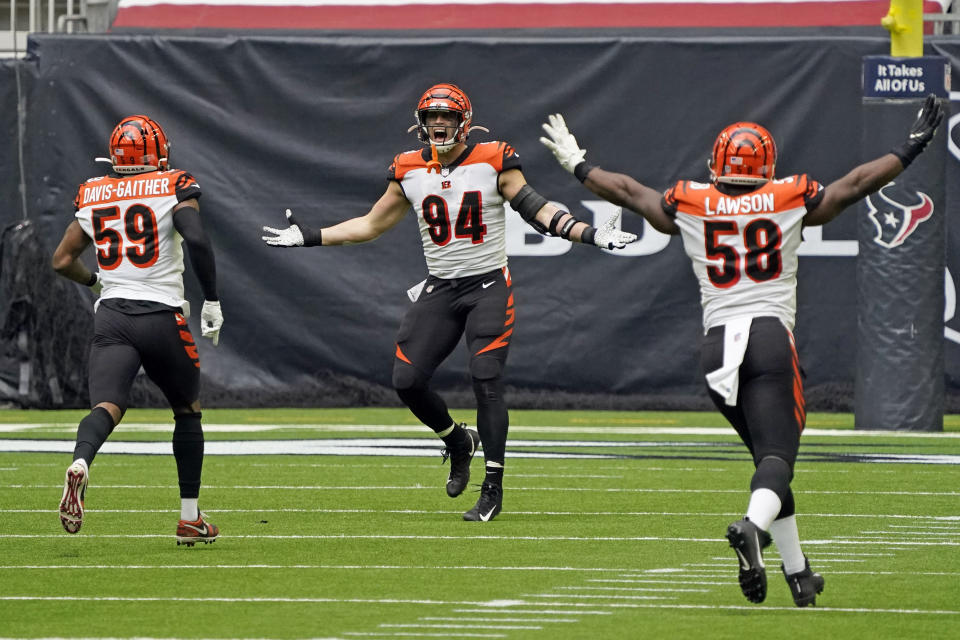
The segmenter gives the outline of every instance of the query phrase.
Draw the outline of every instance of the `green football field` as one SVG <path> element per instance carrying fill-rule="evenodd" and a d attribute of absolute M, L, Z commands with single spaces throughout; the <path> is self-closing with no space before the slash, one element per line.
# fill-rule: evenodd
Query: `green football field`
<path fill-rule="evenodd" d="M 401 409 L 205 410 L 207 448 L 200 506 L 223 531 L 215 544 L 178 548 L 174 536 L 179 508 L 168 411 L 131 411 L 93 464 L 83 527 L 77 536 L 63 532 L 56 511 L 80 411 L 0 413 L 0 638 L 494 638 L 563 640 L 577 638 L 960 638 L 960 416 L 947 416 L 944 434 L 854 432 L 849 414 L 813 414 L 809 418 L 793 485 L 805 551 L 827 582 L 815 608 L 794 608 L 773 545 L 767 551 L 769 590 L 766 602 L 753 606 L 739 592 L 736 561 L 723 536 L 728 523 L 744 515 L 752 466 L 736 435 L 713 413 L 512 412 L 503 513 L 489 523 L 463 522 L 461 515 L 479 496 L 472 487 L 458 499 L 446 498 L 438 440 Z M 473 463 L 474 483 L 483 478 L 480 455 Z M 472 422 L 471 410 L 453 414 Z"/>

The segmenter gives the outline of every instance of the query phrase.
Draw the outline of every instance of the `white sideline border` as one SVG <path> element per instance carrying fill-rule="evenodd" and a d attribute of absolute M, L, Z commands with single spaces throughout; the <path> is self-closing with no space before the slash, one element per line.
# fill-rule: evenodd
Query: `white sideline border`
<path fill-rule="evenodd" d="M 510 433 L 587 434 L 610 435 L 737 436 L 732 427 L 606 426 L 527 426 L 510 424 Z M 393 425 L 317 423 L 280 425 L 274 424 L 204 424 L 203 431 L 211 433 L 253 433 L 275 431 L 299 430 L 329 432 L 355 433 L 359 432 L 424 434 L 425 427 L 421 425 Z M 905 438 L 960 439 L 960 432 L 928 432 L 807 428 L 803 432 L 804 437 L 882 437 Z M 62 429 L 75 433 L 77 422 L 48 422 L 31 424 L 17 423 L 0 423 L 0 433 L 13 433 L 37 430 L 51 430 Z M 174 424 L 170 421 L 165 423 L 120 423 L 114 433 L 133 432 L 171 432 Z"/>
<path fill-rule="evenodd" d="M 206 456 L 236 455 L 322 455 L 345 456 L 422 457 L 436 457 L 438 441 L 434 438 L 419 439 L 359 438 L 349 439 L 233 440 L 229 441 L 207 440 L 204 451 Z M 639 449 L 713 447 L 715 443 L 689 442 L 573 441 L 569 440 L 514 440 L 508 443 L 508 452 L 511 458 L 570 459 L 607 459 L 623 457 L 627 453 L 560 452 L 558 448 L 595 449 Z M 909 463 L 939 465 L 960 465 L 960 455 L 937 454 L 859 453 L 851 457 L 851 461 L 867 461 L 875 463 Z M 0 438 L 0 453 L 71 453 L 76 443 L 71 440 Z M 107 440 L 100 452 L 107 454 L 148 455 L 172 455 L 172 442 Z M 547 451 L 519 451 L 518 448 L 541 448 Z"/>

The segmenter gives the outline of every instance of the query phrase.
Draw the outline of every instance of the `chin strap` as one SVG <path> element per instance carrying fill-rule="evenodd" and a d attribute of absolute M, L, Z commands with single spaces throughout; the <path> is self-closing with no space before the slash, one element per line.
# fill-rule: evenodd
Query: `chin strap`
<path fill-rule="evenodd" d="M 426 166 L 427 168 L 427 173 L 434 171 L 439 174 L 441 171 L 442 165 L 439 160 L 436 145 L 432 144 L 430 145 L 431 151 L 431 160 L 427 162 Z"/>

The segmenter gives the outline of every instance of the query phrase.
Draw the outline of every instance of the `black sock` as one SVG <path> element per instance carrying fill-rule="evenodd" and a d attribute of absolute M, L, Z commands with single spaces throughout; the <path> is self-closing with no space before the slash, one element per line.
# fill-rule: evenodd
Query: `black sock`
<path fill-rule="evenodd" d="M 177 467 L 181 498 L 197 498 L 199 494 L 201 479 L 204 450 L 204 439 L 201 422 L 201 412 L 175 416 L 175 427 L 173 435 L 173 451 Z"/>
<path fill-rule="evenodd" d="M 474 378 L 473 387 L 477 403 L 477 429 L 483 444 L 485 460 L 502 464 L 505 457 L 506 442 L 509 425 L 509 416 L 504 395 L 503 382 L 499 379 L 483 380 Z"/>
<path fill-rule="evenodd" d="M 113 419 L 109 412 L 101 407 L 96 407 L 86 416 L 78 424 L 76 443 L 73 457 L 74 461 L 82 457 L 87 463 L 88 467 L 92 464 L 94 457 L 115 427 Z"/>
<path fill-rule="evenodd" d="M 453 423 L 446 404 L 438 394 L 424 386 L 417 386 L 412 388 L 397 389 L 397 394 L 402 401 L 421 422 L 437 433 L 444 431 Z"/>
<path fill-rule="evenodd" d="M 494 467 L 486 466 L 486 472 L 484 482 L 487 483 L 502 486 L 502 481 L 504 473 L 504 467 L 500 466 Z"/>
<path fill-rule="evenodd" d="M 453 429 L 450 433 L 444 436 L 440 438 L 449 449 L 461 449 L 470 447 L 470 437 L 464 428 L 459 424 L 454 424 Z"/>

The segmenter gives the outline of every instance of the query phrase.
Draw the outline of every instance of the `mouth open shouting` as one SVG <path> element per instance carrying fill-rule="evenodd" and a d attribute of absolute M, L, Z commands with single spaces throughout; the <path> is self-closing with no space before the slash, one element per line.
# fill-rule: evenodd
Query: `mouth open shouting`
<path fill-rule="evenodd" d="M 429 142 L 437 147 L 441 153 L 452 149 L 460 140 L 460 115 L 456 112 L 445 110 L 431 110 L 422 115 L 422 126 L 426 131 Z"/>
<path fill-rule="evenodd" d="M 449 139 L 452 139 L 455 128 L 451 127 L 433 126 L 435 127 L 430 127 L 430 140 L 436 144 L 441 145 Z"/>

